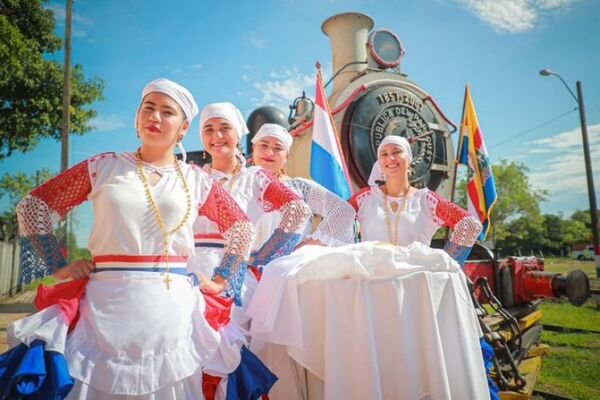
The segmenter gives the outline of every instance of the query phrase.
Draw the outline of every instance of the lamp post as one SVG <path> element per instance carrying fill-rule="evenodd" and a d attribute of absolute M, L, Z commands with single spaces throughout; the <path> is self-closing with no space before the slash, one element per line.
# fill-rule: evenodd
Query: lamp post
<path fill-rule="evenodd" d="M 592 235 L 594 250 L 597 276 L 600 277 L 600 250 L 599 237 L 598 233 L 599 229 L 597 211 L 597 207 L 590 153 L 585 111 L 583 97 L 581 80 L 576 82 L 577 96 L 572 90 L 562 77 L 558 74 L 548 69 L 544 69 L 539 72 L 541 76 L 548 76 L 553 75 L 560 79 L 571 95 L 577 101 L 580 117 L 585 165 L 589 198 L 592 230 Z"/>

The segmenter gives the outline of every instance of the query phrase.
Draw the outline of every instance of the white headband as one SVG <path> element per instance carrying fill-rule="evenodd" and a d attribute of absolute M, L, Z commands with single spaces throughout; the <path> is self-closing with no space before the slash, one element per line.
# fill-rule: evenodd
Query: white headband
<path fill-rule="evenodd" d="M 142 101 L 149 94 L 155 92 L 166 94 L 174 100 L 181 108 L 186 117 L 187 121 L 191 123 L 193 119 L 199 112 L 197 105 L 191 93 L 184 87 L 170 80 L 163 78 L 159 78 L 147 84 L 142 91 Z M 184 162 L 186 161 L 187 155 L 182 143 L 178 140 L 177 145 L 180 150 Z"/>
<path fill-rule="evenodd" d="M 272 137 L 277 139 L 282 142 L 284 146 L 286 151 L 289 151 L 293 143 L 293 138 L 285 128 L 277 124 L 271 123 L 264 123 L 252 139 L 252 143 L 255 144 L 260 140 L 265 137 Z"/>
<path fill-rule="evenodd" d="M 233 126 L 239 139 L 240 139 L 249 132 L 242 114 L 232 103 L 226 102 L 220 103 L 213 103 L 206 106 L 202 111 L 200 117 L 200 138 L 204 146 L 202 138 L 202 130 L 205 123 L 212 118 L 223 118 L 230 122 Z"/>
<path fill-rule="evenodd" d="M 184 87 L 174 82 L 164 78 L 159 78 L 147 84 L 144 88 L 142 94 L 142 101 L 149 93 L 157 92 L 165 94 L 172 98 L 181 108 L 189 122 L 197 115 L 199 110 L 191 93 Z"/>
<path fill-rule="evenodd" d="M 368 186 L 375 186 L 377 185 L 376 181 L 383 181 L 384 177 L 382 169 L 379 162 L 379 156 L 383 146 L 390 144 L 394 145 L 403 149 L 403 150 L 408 156 L 409 166 L 412 161 L 413 156 L 411 147 L 409 143 L 406 138 L 400 136 L 392 135 L 388 135 L 382 140 L 377 149 L 377 159 L 373 165 L 368 181 Z"/>

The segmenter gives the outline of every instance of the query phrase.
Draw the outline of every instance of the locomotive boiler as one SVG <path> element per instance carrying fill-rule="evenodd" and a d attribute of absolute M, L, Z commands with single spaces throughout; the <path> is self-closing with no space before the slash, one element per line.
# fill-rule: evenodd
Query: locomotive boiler
<path fill-rule="evenodd" d="M 360 13 L 345 13 L 329 17 L 322 25 L 322 30 L 331 40 L 333 70 L 331 80 L 326 84 L 331 86 L 328 100 L 355 192 L 366 185 L 371 168 L 376 159 L 376 148 L 386 135 L 398 135 L 406 137 L 412 145 L 413 154 L 411 184 L 416 187 L 427 187 L 449 198 L 454 174 L 454 148 L 451 135 L 458 129 L 444 114 L 431 95 L 400 69 L 405 50 L 397 33 L 387 29 L 374 29 L 374 19 Z M 496 383 L 505 394 L 516 393 L 529 397 L 546 347 L 540 345 L 541 313 L 536 307 L 539 299 L 564 296 L 574 305 L 582 305 L 589 296 L 589 280 L 582 271 L 573 271 L 567 276 L 544 272 L 544 260 L 535 258 L 511 257 L 499 261 L 488 248 L 476 244 L 464 269 L 472 288 L 473 301 L 478 307 L 481 326 L 487 340 L 496 349 L 495 370 Z M 303 94 L 291 104 L 287 121 L 283 111 L 267 106 L 254 110 L 247 121 L 251 132 L 247 139 L 249 145 L 253 135 L 264 122 L 278 123 L 290 129 L 294 141 L 286 168 L 288 175 L 309 177 L 312 130 L 312 101 Z M 443 247 L 443 241 L 439 240 L 431 244 L 436 247 Z"/>

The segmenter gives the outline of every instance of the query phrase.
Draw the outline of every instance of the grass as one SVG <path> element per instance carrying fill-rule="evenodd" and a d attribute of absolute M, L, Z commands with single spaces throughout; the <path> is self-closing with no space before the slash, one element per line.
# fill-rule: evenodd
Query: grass
<path fill-rule="evenodd" d="M 583 334 L 563 333 L 544 331 L 542 335 L 542 341 L 551 347 L 550 353 L 546 355 L 543 361 L 541 373 L 536 384 L 536 389 L 570 398 L 586 400 L 600 399 L 600 352 L 600 333 L 587 333 Z M 564 307 L 574 307 L 566 303 Z"/>
<path fill-rule="evenodd" d="M 595 331 L 590 333 L 576 333 L 543 331 L 542 336 L 542 341 L 551 347 L 550 353 L 543 359 L 542 369 L 535 388 L 539 390 L 574 399 L 600 399 L 600 310 L 596 305 L 595 301 L 590 300 L 581 307 L 576 307 L 564 300 L 548 300 L 539 305 L 544 314 L 542 321 L 544 324 L 553 325 L 569 328 Z M 551 258 L 545 260 L 546 271 L 566 273 L 573 269 L 581 269 L 592 279 L 596 279 L 596 270 L 594 262 L 586 262 L 569 259 L 561 259 Z"/>
<path fill-rule="evenodd" d="M 546 258 L 544 260 L 545 270 L 549 272 L 559 272 L 565 274 L 569 272 L 574 269 L 579 269 L 586 273 L 591 280 L 597 278 L 595 262 L 593 261 L 579 261 L 574 259 L 564 258 Z"/>

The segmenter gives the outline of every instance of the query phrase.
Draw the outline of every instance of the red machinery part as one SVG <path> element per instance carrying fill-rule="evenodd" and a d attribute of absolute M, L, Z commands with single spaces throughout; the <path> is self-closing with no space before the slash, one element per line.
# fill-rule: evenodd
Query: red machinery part
<path fill-rule="evenodd" d="M 494 260 L 486 261 L 467 261 L 464 266 L 463 271 L 472 282 L 476 283 L 480 278 L 485 277 L 495 295 L 497 296 L 496 289 L 496 280 L 494 264 L 495 266 Z M 476 297 L 480 303 L 488 303 L 488 300 L 483 293 L 481 288 L 476 284 L 474 287 Z"/>
<path fill-rule="evenodd" d="M 496 262 L 492 260 L 466 261 L 464 268 L 464 272 L 475 285 L 475 295 L 480 303 L 488 303 L 488 299 L 483 295 L 482 291 L 477 283 L 479 279 L 486 278 L 495 296 L 499 298 L 503 305 L 509 307 L 543 298 L 556 298 L 564 296 L 574 305 L 579 306 L 585 303 L 590 294 L 590 287 L 589 280 L 586 274 L 579 270 L 573 270 L 566 276 L 559 273 L 544 272 L 544 260 L 533 257 L 510 257 L 507 259 Z"/>

